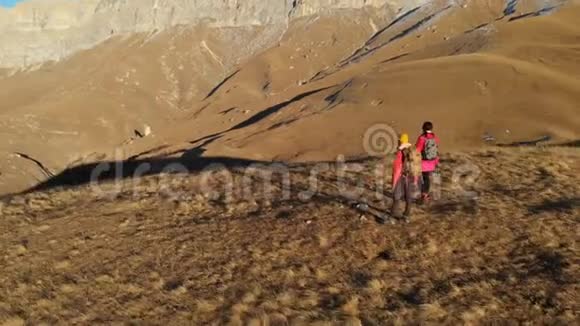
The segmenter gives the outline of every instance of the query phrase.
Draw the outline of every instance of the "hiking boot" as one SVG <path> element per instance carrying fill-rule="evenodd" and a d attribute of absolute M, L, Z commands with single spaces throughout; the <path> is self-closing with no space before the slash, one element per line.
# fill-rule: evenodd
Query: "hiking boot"
<path fill-rule="evenodd" d="M 425 193 L 421 195 L 421 203 L 425 205 L 428 205 L 430 203 L 431 199 L 430 195 L 427 193 Z"/>
<path fill-rule="evenodd" d="M 402 218 L 401 208 L 402 204 L 402 202 L 400 201 L 394 201 L 391 211 L 391 214 L 394 218 L 398 219 Z"/>
<path fill-rule="evenodd" d="M 378 224 L 383 225 L 388 224 L 392 225 L 395 224 L 394 219 L 390 217 L 385 214 L 381 214 L 383 215 L 379 218 L 377 218 L 377 220 Z"/>
<path fill-rule="evenodd" d="M 403 214 L 403 218 L 407 223 L 410 218 L 412 214 L 410 205 L 408 205 L 405 210 Z"/>
<path fill-rule="evenodd" d="M 397 224 L 395 222 L 395 219 L 387 213 L 383 213 L 385 214 L 380 214 L 380 217 L 377 218 L 378 223 L 382 225 L 388 224 L 391 225 Z"/>

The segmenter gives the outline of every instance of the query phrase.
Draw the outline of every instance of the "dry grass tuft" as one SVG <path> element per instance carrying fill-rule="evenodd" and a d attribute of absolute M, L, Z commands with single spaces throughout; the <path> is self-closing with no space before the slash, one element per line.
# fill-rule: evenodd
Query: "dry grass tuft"
<path fill-rule="evenodd" d="M 3 324 L 0 325 L 5 326 L 22 326 L 26 325 L 26 323 L 23 319 L 19 318 L 11 318 L 1 323 Z"/>
<path fill-rule="evenodd" d="M 344 326 L 361 326 L 363 325 L 361 320 L 355 317 L 348 317 L 344 322 Z"/>
<path fill-rule="evenodd" d="M 349 299 L 346 303 L 341 306 L 341 311 L 345 314 L 351 316 L 358 316 L 359 312 L 359 297 L 355 296 Z"/>
<path fill-rule="evenodd" d="M 421 320 L 430 321 L 435 321 L 442 320 L 447 314 L 447 312 L 439 305 L 440 304 L 436 302 L 434 303 L 428 304 L 424 304 L 420 306 L 421 312 L 420 311 Z"/>
<path fill-rule="evenodd" d="M 485 309 L 478 307 L 476 307 L 472 309 L 463 313 L 462 313 L 461 317 L 464 323 L 468 325 L 477 325 L 482 318 L 486 315 L 486 313 Z"/>
<path fill-rule="evenodd" d="M 132 320 L 149 321 L 153 324 L 240 325 L 363 325 L 404 325 L 417 323 L 438 324 L 479 324 L 541 321 L 550 324 L 574 324 L 577 318 L 579 265 L 577 185 L 580 181 L 575 169 L 554 163 L 550 151 L 503 151 L 448 154 L 443 159 L 443 200 L 417 208 L 410 224 L 382 225 L 358 219 L 359 212 L 343 202 L 330 181 L 321 182 L 322 196 L 305 203 L 295 198 L 272 200 L 269 208 L 227 204 L 236 208 L 228 213 L 225 205 L 218 200 L 195 204 L 177 204 L 152 197 L 136 203 L 131 197 L 108 200 L 94 197 L 84 188 L 53 192 L 31 208 L 25 207 L 27 196 L 4 204 L 0 229 L 12 231 L 0 235 L 0 247 L 6 255 L 0 255 L 0 324 L 57 324 L 62 321 L 73 324 L 122 324 Z M 477 183 L 463 186 L 479 195 L 477 201 L 465 199 L 450 182 L 454 167 L 466 160 L 478 165 L 482 173 Z M 292 171 L 292 178 L 307 185 L 308 168 L 299 167 Z M 384 211 L 390 202 L 377 202 L 368 203 Z M 292 216 L 281 214 L 291 205 Z M 563 152 L 578 160 L 573 151 Z M 195 181 L 197 175 L 184 177 Z"/>

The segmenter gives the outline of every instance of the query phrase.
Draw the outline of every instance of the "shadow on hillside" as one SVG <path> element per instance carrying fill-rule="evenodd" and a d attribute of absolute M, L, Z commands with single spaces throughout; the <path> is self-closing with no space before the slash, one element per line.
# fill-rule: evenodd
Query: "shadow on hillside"
<path fill-rule="evenodd" d="M 543 143 L 550 141 L 553 138 L 549 136 L 543 136 L 539 138 L 531 140 L 521 141 L 503 144 L 497 144 L 497 146 L 502 147 L 524 147 L 539 146 Z"/>
<path fill-rule="evenodd" d="M 576 141 L 572 141 L 562 144 L 558 145 L 560 146 L 565 147 L 580 147 L 580 140 L 574 140 Z"/>
<path fill-rule="evenodd" d="M 503 147 L 580 147 L 580 140 L 576 140 L 562 143 L 546 143 L 552 140 L 552 137 L 548 136 L 544 136 L 537 139 L 531 140 L 523 141 L 508 143 L 501 143 L 496 146 Z"/>
<path fill-rule="evenodd" d="M 269 164 L 265 162 L 225 157 L 198 157 L 192 160 L 181 158 L 156 158 L 136 160 L 131 159 L 122 161 L 107 161 L 85 164 L 69 168 L 28 190 L 25 193 L 48 190 L 61 187 L 73 187 L 80 186 L 97 182 L 104 182 L 143 177 L 154 175 L 169 173 L 181 174 L 201 172 L 207 169 L 232 168 L 242 168 L 258 163 Z"/>
<path fill-rule="evenodd" d="M 545 201 L 540 204 L 531 206 L 528 207 L 529 212 L 533 214 L 538 214 L 546 212 L 550 213 L 559 212 L 571 214 L 574 210 L 576 208 L 580 207 L 580 198 L 563 198 L 565 199 L 556 200 L 552 201 L 548 200 Z"/>
<path fill-rule="evenodd" d="M 71 167 L 55 175 L 43 182 L 29 189 L 23 193 L 49 190 L 55 188 L 65 188 L 76 187 L 96 183 L 104 183 L 164 174 L 193 174 L 208 171 L 226 170 L 239 171 L 251 167 L 259 169 L 268 169 L 279 170 L 283 168 L 289 172 L 303 174 L 307 178 L 311 169 L 321 164 L 336 165 L 336 161 L 324 161 L 305 163 L 287 163 L 276 161 L 264 161 L 227 157 L 202 157 L 203 151 L 197 147 L 183 153 L 180 157 L 161 157 L 141 159 L 130 158 L 122 161 L 105 161 L 86 164 Z M 363 164 L 370 161 L 366 158 L 350 159 L 343 163 L 349 164 L 356 163 Z"/>
<path fill-rule="evenodd" d="M 291 206 L 296 207 L 309 202 L 318 205 L 324 205 L 332 203 L 339 203 L 349 207 L 354 211 L 360 211 L 357 205 L 361 201 L 366 202 L 366 196 L 353 198 L 347 193 L 341 193 L 333 190 L 332 184 L 339 181 L 334 178 L 316 174 L 319 182 L 331 188 L 322 186 L 311 193 L 311 173 L 324 164 L 330 168 L 337 166 L 338 162 L 332 161 L 327 161 L 304 163 L 294 163 L 272 162 L 226 157 L 200 157 L 188 151 L 180 157 L 170 158 L 130 159 L 123 161 L 105 161 L 81 165 L 69 168 L 28 190 L 23 194 L 60 188 L 70 188 L 126 180 L 137 179 L 150 176 L 169 174 L 183 175 L 210 172 L 228 171 L 234 174 L 243 175 L 251 168 L 274 173 L 279 179 L 287 172 L 292 188 L 292 193 L 289 197 L 277 196 L 270 202 L 271 208 Z M 367 184 L 358 184 L 355 174 L 352 178 L 347 178 L 343 181 L 346 188 L 354 189 L 358 186 L 362 186 L 365 192 L 372 191 Z M 368 164 L 374 162 L 367 158 L 346 160 L 345 164 Z M 368 203 L 371 215 L 378 216 L 383 208 Z M 283 212 L 277 217 L 283 219 L 290 218 L 291 214 L 287 212 Z M 308 199 L 301 199 L 299 194 L 309 194 Z M 273 179 L 273 183 L 282 185 L 282 180 Z M 256 198 L 260 198 L 260 189 L 256 189 Z M 391 194 L 385 191 L 385 198 L 389 198 Z M 195 152 L 197 148 L 190 150 Z M 252 173 L 248 175 L 254 177 Z"/>

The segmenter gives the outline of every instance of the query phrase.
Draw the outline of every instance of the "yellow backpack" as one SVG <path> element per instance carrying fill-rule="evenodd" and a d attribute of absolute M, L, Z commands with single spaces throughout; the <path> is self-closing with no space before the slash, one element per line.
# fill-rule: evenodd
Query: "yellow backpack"
<path fill-rule="evenodd" d="M 403 175 L 409 175 L 414 177 L 418 177 L 422 175 L 422 158 L 421 153 L 418 152 L 415 147 L 411 147 L 403 149 Z"/>

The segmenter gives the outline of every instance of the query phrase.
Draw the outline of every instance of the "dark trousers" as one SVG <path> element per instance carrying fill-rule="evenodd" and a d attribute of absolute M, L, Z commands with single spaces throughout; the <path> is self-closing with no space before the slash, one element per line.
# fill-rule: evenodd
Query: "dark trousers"
<path fill-rule="evenodd" d="M 404 201 L 408 203 L 412 203 L 413 180 L 412 176 L 407 176 L 403 175 L 398 181 L 395 186 L 393 193 L 394 199 L 396 201 Z"/>
<path fill-rule="evenodd" d="M 410 214 L 412 202 L 413 202 L 414 198 L 413 194 L 418 192 L 417 187 L 412 176 L 404 175 L 398 180 L 393 190 L 393 205 L 392 212 L 395 217 L 398 217 L 402 208 L 402 203 L 405 202 L 405 215 Z"/>
<path fill-rule="evenodd" d="M 431 185 L 433 172 L 423 172 L 422 175 L 422 194 L 429 194 L 430 192 Z"/>

